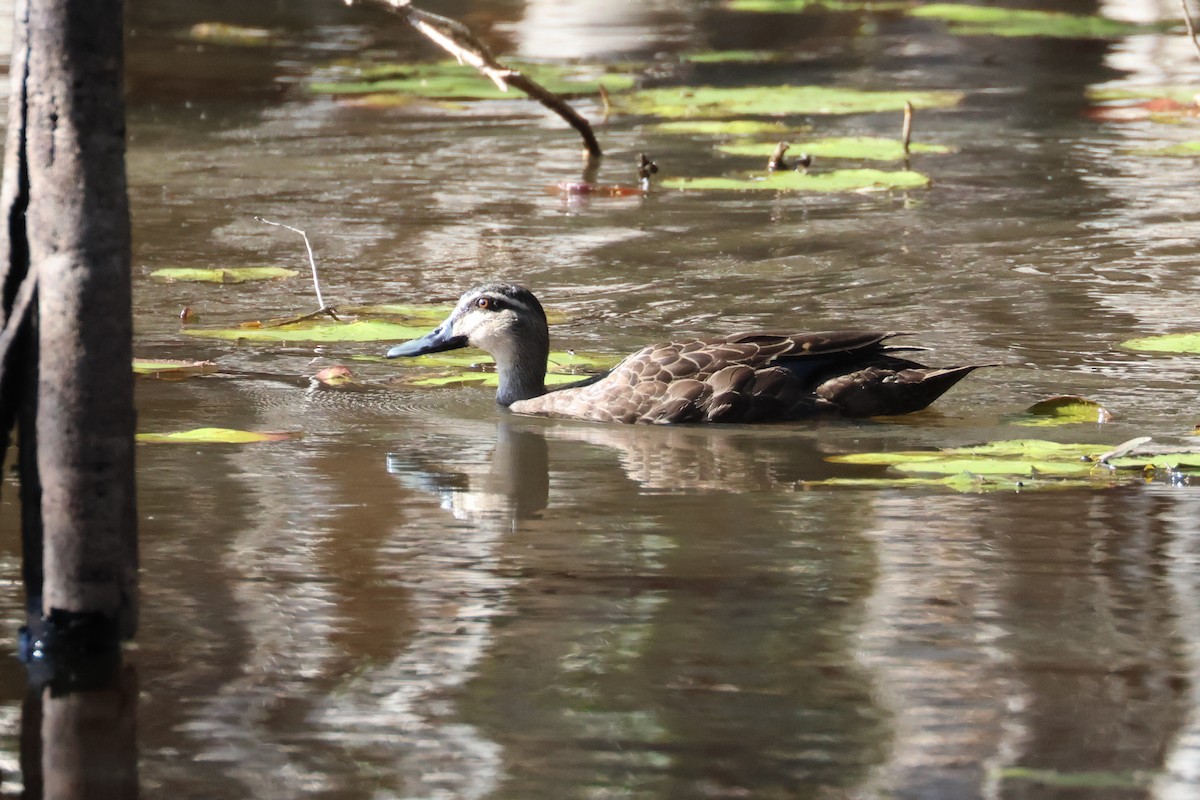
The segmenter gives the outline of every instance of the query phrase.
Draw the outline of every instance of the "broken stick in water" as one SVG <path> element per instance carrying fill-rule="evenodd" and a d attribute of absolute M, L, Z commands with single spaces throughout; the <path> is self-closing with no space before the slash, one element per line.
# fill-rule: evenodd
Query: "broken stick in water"
<path fill-rule="evenodd" d="M 500 64 L 486 46 L 474 36 L 466 26 L 455 20 L 415 8 L 411 4 L 411 0 L 365 0 L 382 6 L 403 18 L 421 33 L 455 57 L 459 63 L 469 64 L 495 83 L 498 88 L 505 92 L 511 85 L 558 114 L 581 135 L 589 159 L 598 159 L 602 152 L 590 124 L 563 99 L 518 71 Z M 348 6 L 361 0 L 345 0 Z"/>

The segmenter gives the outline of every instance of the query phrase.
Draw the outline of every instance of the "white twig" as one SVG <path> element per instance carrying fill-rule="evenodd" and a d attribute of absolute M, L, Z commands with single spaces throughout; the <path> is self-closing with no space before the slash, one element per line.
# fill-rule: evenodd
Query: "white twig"
<path fill-rule="evenodd" d="M 283 228 L 298 234 L 302 235 L 306 248 L 308 257 L 310 264 L 313 282 L 318 301 L 319 307 L 322 311 L 328 308 L 324 302 L 319 282 L 317 268 L 312 247 L 305 231 L 286 224 L 255 216 L 254 219 L 263 223 Z"/>

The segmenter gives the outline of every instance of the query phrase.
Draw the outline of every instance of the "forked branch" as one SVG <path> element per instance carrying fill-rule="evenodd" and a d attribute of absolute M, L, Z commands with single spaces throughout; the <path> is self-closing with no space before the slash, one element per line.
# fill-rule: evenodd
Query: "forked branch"
<path fill-rule="evenodd" d="M 507 91 L 510 86 L 523 92 L 559 115 L 581 135 L 589 158 L 596 159 L 603 154 L 590 124 L 564 100 L 520 72 L 506 67 L 495 58 L 486 46 L 463 24 L 455 20 L 412 7 L 411 0 L 344 0 L 348 6 L 360 2 L 373 2 L 402 17 L 418 31 L 452 55 L 461 63 L 469 64 L 495 83 L 501 91 Z"/>

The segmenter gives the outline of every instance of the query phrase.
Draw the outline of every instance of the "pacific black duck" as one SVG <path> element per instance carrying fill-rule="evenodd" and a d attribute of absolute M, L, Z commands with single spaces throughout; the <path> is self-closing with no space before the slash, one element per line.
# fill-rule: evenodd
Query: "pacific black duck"
<path fill-rule="evenodd" d="M 896 333 L 861 331 L 845 331 L 798 334 L 742 333 L 723 338 L 693 339 L 650 345 L 627 357 L 605 374 L 549 391 L 544 384 L 549 352 L 548 324 L 542 305 L 526 287 L 498 283 L 476 287 L 463 295 L 449 318 L 427 335 L 390 348 L 387 357 L 417 356 L 472 345 L 494 357 L 499 378 L 497 402 L 517 413 L 621 423 L 743 423 L 791 420 L 825 414 L 859 417 L 903 414 L 922 410 L 979 365 L 932 369 L 898 356 L 896 352 L 917 349 L 885 345 Z"/>

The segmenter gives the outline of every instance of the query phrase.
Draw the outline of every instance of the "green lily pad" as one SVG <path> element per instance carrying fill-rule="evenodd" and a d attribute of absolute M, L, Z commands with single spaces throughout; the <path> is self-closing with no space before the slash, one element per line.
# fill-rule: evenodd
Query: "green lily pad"
<path fill-rule="evenodd" d="M 245 267 L 243 268 L 219 268 L 211 269 L 189 268 L 161 268 L 150 273 L 150 277 L 172 282 L 205 282 L 229 284 L 279 279 L 293 277 L 299 274 L 296 270 L 276 267 Z"/>
<path fill-rule="evenodd" d="M 260 47 L 272 44 L 275 35 L 270 30 L 218 22 L 204 22 L 193 25 L 189 30 L 188 35 L 192 40 L 205 43 L 229 46 Z"/>
<path fill-rule="evenodd" d="M 1136 789 L 1148 786 L 1154 781 L 1154 773 L 1141 771 L 1078 771 L 1074 772 L 1024 767 L 1007 767 L 996 770 L 996 775 L 1002 779 L 1026 781 L 1052 787 L 1083 789 Z"/>
<path fill-rule="evenodd" d="M 1101 404 L 1080 396 L 1065 395 L 1050 398 L 1036 403 L 1025 410 L 1025 418 L 1016 420 L 1013 424 L 1032 427 L 1039 426 L 1053 426 L 1079 423 L 1102 424 L 1111 421 L 1114 415 Z"/>
<path fill-rule="evenodd" d="M 686 54 L 681 57 L 686 62 L 702 64 L 709 63 L 766 63 L 784 60 L 786 56 L 778 51 L 748 50 L 733 50 L 729 51 L 712 51 Z"/>
<path fill-rule="evenodd" d="M 1131 86 L 1101 86 L 1087 89 L 1087 99 L 1096 102 L 1135 100 L 1166 99 L 1182 105 L 1194 105 L 1200 95 L 1200 86 L 1193 84 L 1185 85 Z"/>
<path fill-rule="evenodd" d="M 214 329 L 188 328 L 183 331 L 185 335 L 202 338 L 272 342 L 365 342 L 398 341 L 416 338 L 427 333 L 427 325 L 409 325 L 380 320 L 358 320 L 351 322 L 339 322 L 323 318 L 274 327 L 241 327 L 229 329 Z"/>
<path fill-rule="evenodd" d="M 138 442 L 155 443 L 215 444 L 240 444 L 281 441 L 298 438 L 302 435 L 297 432 L 255 432 L 232 429 L 211 427 L 168 433 L 139 433 L 136 437 Z"/>
<path fill-rule="evenodd" d="M 898 139 L 891 139 L 880 137 L 856 136 L 852 137 L 833 137 L 793 143 L 790 152 L 796 154 L 801 152 L 821 158 L 899 161 L 905 158 L 902 142 Z M 717 145 L 719 151 L 732 155 L 752 157 L 770 158 L 776 143 L 733 143 Z M 913 153 L 923 153 L 942 154 L 952 152 L 951 148 L 943 145 L 923 143 L 912 143 L 909 150 Z"/>
<path fill-rule="evenodd" d="M 1136 338 L 1124 341 L 1119 346 L 1128 349 L 1138 351 L 1183 354 L 1200 354 L 1200 331 L 1191 333 L 1180 333 Z"/>
<path fill-rule="evenodd" d="M 908 6 L 908 2 L 891 2 L 887 0 L 876 2 L 869 0 L 727 0 L 726 7 L 734 11 L 768 13 L 796 13 L 816 9 L 832 11 L 882 11 L 902 9 Z"/>
<path fill-rule="evenodd" d="M 135 374 L 160 377 L 182 378 L 200 374 L 208 374 L 218 371 L 218 366 L 211 361 L 162 360 L 133 358 L 133 370 Z"/>
<path fill-rule="evenodd" d="M 776 116 L 806 114 L 849 114 L 903 110 L 906 101 L 921 109 L 952 107 L 961 101 L 963 93 L 955 91 L 868 91 L 820 86 L 781 86 L 726 87 L 674 87 L 647 89 L 613 98 L 613 102 L 623 111 L 671 118 L 706 117 Z"/>
<path fill-rule="evenodd" d="M 803 129 L 777 122 L 750 120 L 682 120 L 659 123 L 653 126 L 653 130 L 660 133 L 712 136 L 741 136 L 762 135 L 778 137 L 790 132 L 796 132 Z"/>
<path fill-rule="evenodd" d="M 521 98 L 526 96 L 516 88 L 504 91 L 473 67 L 452 61 L 433 63 L 379 66 L 358 69 L 345 81 L 314 82 L 308 85 L 309 91 L 319 94 L 346 95 L 361 95 L 391 93 L 439 99 L 475 100 Z M 512 68 L 520 71 L 550 91 L 565 96 L 593 93 L 602 85 L 610 92 L 622 91 L 634 86 L 634 76 L 625 74 L 605 74 L 597 79 L 594 72 L 571 65 L 531 65 L 511 64 Z"/>
<path fill-rule="evenodd" d="M 498 385 L 498 375 L 493 371 L 483 371 L 494 366 L 491 357 L 472 348 L 462 352 L 434 354 L 392 363 L 407 363 L 420 369 L 420 373 L 410 376 L 400 376 L 399 380 L 408 385 L 426 386 L 473 385 L 494 386 Z M 611 355 L 570 351 L 552 351 L 549 356 L 546 386 L 552 386 L 568 384 L 584 379 L 590 373 L 601 372 L 611 367 L 617 359 Z M 437 374 L 428 374 L 425 368 L 438 368 Z"/>
<path fill-rule="evenodd" d="M 1028 477 L 1018 478 L 1002 476 L 987 476 L 965 472 L 954 475 L 889 478 L 833 478 L 801 482 L 798 486 L 805 489 L 822 487 L 856 489 L 895 489 L 914 488 L 947 489 L 963 493 L 981 493 L 1001 491 L 1021 491 L 1074 488 L 1094 486 L 1096 481 L 1058 477 L 1046 480 Z"/>
<path fill-rule="evenodd" d="M 960 35 L 989 35 L 1015 37 L 1046 37 L 1096 39 L 1114 38 L 1146 32 L 1149 26 L 1118 21 L 1099 16 L 1087 16 L 1056 12 L 949 3 L 934 3 L 915 7 L 908 12 L 909 16 L 941 20 L 947 23 L 951 32 Z"/>
<path fill-rule="evenodd" d="M 464 373 L 436 375 L 414 378 L 403 382 L 409 385 L 430 387 L 445 386 L 463 386 L 474 385 L 492 387 L 499 386 L 499 375 L 493 372 L 473 372 Z M 577 382 L 586 377 L 585 375 L 548 372 L 545 378 L 545 385 L 549 387 Z"/>
<path fill-rule="evenodd" d="M 1064 478 L 1081 481 L 1082 485 L 1110 484 L 1115 481 L 1137 480 L 1154 476 L 1154 470 L 1192 471 L 1200 470 L 1200 450 L 1156 448 L 1147 437 L 1138 437 L 1106 451 L 1102 445 L 1059 443 L 1034 439 L 999 441 L 971 447 L 950 448 L 936 451 L 902 451 L 886 453 L 858 453 L 827 457 L 828 461 L 847 464 L 886 466 L 906 475 L 953 476 L 978 476 L 986 480 L 1018 481 L 1024 489 L 1031 488 L 1029 481 L 1040 479 L 1056 482 Z"/>
<path fill-rule="evenodd" d="M 1187 141 L 1168 146 L 1149 148 L 1140 148 L 1129 151 L 1136 155 L 1162 157 L 1180 157 L 1195 158 L 1200 157 L 1200 141 Z"/>
<path fill-rule="evenodd" d="M 742 177 L 674 178 L 662 182 L 663 187 L 690 190 L 752 190 L 830 192 L 852 192 L 923 188 L 929 186 L 931 181 L 927 175 L 913 171 L 884 171 L 872 169 L 849 169 L 809 174 L 794 172 L 754 173 Z"/>

